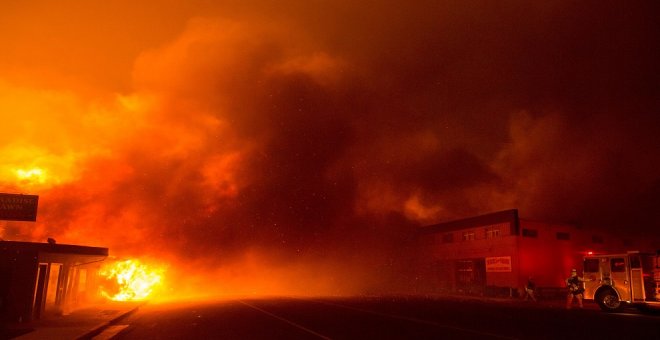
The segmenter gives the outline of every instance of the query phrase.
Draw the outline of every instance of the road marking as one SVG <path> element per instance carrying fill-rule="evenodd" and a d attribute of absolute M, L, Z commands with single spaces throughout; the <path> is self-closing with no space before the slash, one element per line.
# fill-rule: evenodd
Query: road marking
<path fill-rule="evenodd" d="M 109 340 L 114 338 L 118 333 L 122 331 L 126 328 L 130 326 L 128 325 L 112 325 L 114 326 L 110 326 L 101 333 L 96 336 L 93 337 L 92 340 Z"/>
<path fill-rule="evenodd" d="M 330 340 L 331 340 L 331 338 L 318 333 L 303 326 L 294 322 L 279 316 L 246 302 L 241 300 L 237 300 L 241 303 L 249 307 L 259 311 L 266 314 L 279 320 L 287 323 L 293 326 L 311 334 L 323 339 Z"/>
<path fill-rule="evenodd" d="M 326 301 L 316 300 L 312 300 L 300 299 L 306 301 L 310 301 L 339 307 L 376 315 L 395 319 L 399 319 L 422 324 L 431 325 L 435 326 L 464 332 L 471 333 L 482 336 L 487 336 L 496 338 L 507 339 L 518 339 L 516 338 L 510 337 L 497 334 L 479 331 L 471 329 L 464 328 L 442 324 L 432 321 L 414 318 L 405 316 L 389 314 L 381 312 L 359 308 L 340 304 Z"/>

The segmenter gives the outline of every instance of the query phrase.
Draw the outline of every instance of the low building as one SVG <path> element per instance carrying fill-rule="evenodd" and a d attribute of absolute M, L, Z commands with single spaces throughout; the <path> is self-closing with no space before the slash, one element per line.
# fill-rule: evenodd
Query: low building
<path fill-rule="evenodd" d="M 106 248 L 51 243 L 41 243 L 6 241 L 0 241 L 0 320 L 6 323 L 19 323 L 39 319 L 50 314 L 56 315 L 66 313 L 71 309 L 96 295 L 97 279 L 97 273 L 101 263 L 108 255 L 108 249 Z"/>
<path fill-rule="evenodd" d="M 422 227 L 418 232 L 417 239 L 420 251 L 418 258 L 420 273 L 418 280 L 418 290 L 433 293 L 459 293 L 479 295 L 496 295 L 515 296 L 526 283 L 529 277 L 533 277 L 537 286 L 549 292 L 565 287 L 564 279 L 568 277 L 572 268 L 581 269 L 584 256 L 590 253 L 619 252 L 630 250 L 651 250 L 652 244 L 642 244 L 638 241 L 618 237 L 568 224 L 539 222 L 519 218 L 517 208 L 464 219 Z"/>

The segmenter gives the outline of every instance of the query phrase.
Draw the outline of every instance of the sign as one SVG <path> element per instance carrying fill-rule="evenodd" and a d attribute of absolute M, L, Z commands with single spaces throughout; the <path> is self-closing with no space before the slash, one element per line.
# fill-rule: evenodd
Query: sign
<path fill-rule="evenodd" d="M 36 221 L 38 202 L 38 196 L 34 195 L 30 195 L 10 194 L 0 193 L 0 220 L 27 221 Z"/>
<path fill-rule="evenodd" d="M 502 257 L 486 257 L 485 260 L 486 268 L 486 272 L 512 272 L 511 257 L 509 256 L 504 256 Z"/>

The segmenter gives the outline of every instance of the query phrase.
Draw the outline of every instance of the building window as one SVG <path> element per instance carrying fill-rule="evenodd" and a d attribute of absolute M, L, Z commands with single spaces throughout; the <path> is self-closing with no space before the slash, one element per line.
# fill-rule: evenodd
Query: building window
<path fill-rule="evenodd" d="M 470 241 L 475 239 L 475 232 L 471 231 L 469 232 L 464 232 L 463 235 L 463 241 Z"/>
<path fill-rule="evenodd" d="M 567 232 L 557 232 L 556 237 L 559 240 L 570 240 L 570 234 Z"/>
<path fill-rule="evenodd" d="M 593 235 L 592 238 L 592 243 L 603 244 L 604 242 L 604 240 L 602 236 L 598 235 Z"/>
<path fill-rule="evenodd" d="M 534 238 L 538 237 L 538 231 L 534 229 L 527 229 L 523 228 L 522 231 L 522 236 L 525 237 L 530 237 Z"/>
<path fill-rule="evenodd" d="M 500 230 L 498 229 L 487 229 L 486 232 L 486 238 L 488 239 L 497 238 L 495 237 L 500 237 Z"/>
<path fill-rule="evenodd" d="M 453 243 L 453 234 L 451 233 L 447 233 L 442 236 L 442 242 L 445 243 Z"/>

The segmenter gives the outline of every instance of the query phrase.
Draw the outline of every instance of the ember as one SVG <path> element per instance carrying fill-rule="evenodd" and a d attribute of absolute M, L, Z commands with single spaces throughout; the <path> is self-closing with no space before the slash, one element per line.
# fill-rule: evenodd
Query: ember
<path fill-rule="evenodd" d="M 144 300 L 153 294 L 155 289 L 162 285 L 164 268 L 157 268 L 144 264 L 137 260 L 126 260 L 110 264 L 100 270 L 100 275 L 116 285 L 113 289 L 114 293 L 109 293 L 103 286 L 100 293 L 107 298 L 116 301 L 129 301 Z"/>

